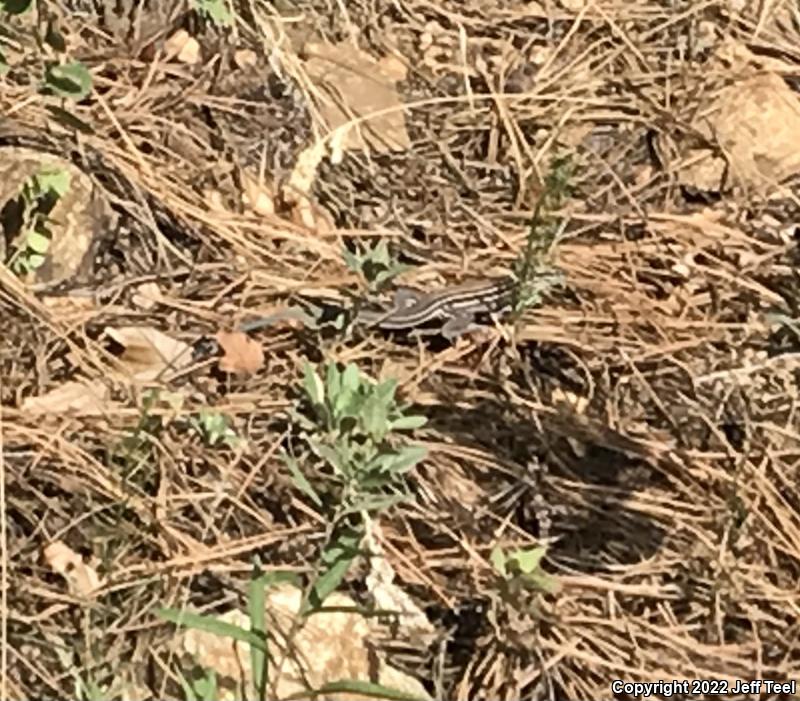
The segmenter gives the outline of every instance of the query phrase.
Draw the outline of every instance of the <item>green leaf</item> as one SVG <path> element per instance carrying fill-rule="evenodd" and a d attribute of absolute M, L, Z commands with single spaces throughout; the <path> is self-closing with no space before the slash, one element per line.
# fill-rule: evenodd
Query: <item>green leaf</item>
<path fill-rule="evenodd" d="M 549 594 L 553 594 L 558 593 L 561 587 L 557 580 L 551 576 L 540 571 L 533 574 L 526 574 L 521 576 L 523 583 L 529 588 L 534 588 L 545 592 Z"/>
<path fill-rule="evenodd" d="M 342 255 L 347 268 L 354 272 L 359 272 L 361 269 L 361 259 L 345 248 L 342 251 Z"/>
<path fill-rule="evenodd" d="M 357 366 L 350 362 L 340 376 L 340 384 L 338 389 L 338 393 L 333 399 L 333 414 L 336 419 L 353 415 L 354 402 L 361 402 L 357 394 L 361 387 L 361 377 Z"/>
<path fill-rule="evenodd" d="M 310 611 L 318 608 L 331 593 L 337 589 L 349 569 L 352 562 L 355 558 L 355 554 L 351 557 L 339 559 L 329 567 L 316 581 L 310 593 L 309 600 Z"/>
<path fill-rule="evenodd" d="M 361 413 L 361 418 L 365 429 L 375 442 L 379 443 L 383 440 L 389 429 L 388 414 L 386 405 L 377 394 L 372 394 L 364 404 Z"/>
<path fill-rule="evenodd" d="M 309 482 L 300 470 L 296 460 L 292 457 L 284 454 L 283 459 L 291 474 L 292 479 L 296 486 L 314 502 L 320 509 L 323 505 L 322 500 Z"/>
<path fill-rule="evenodd" d="M 324 404 L 325 396 L 325 389 L 321 379 L 312 365 L 306 363 L 304 369 L 304 388 L 307 395 L 312 404 L 316 405 L 320 405 Z"/>
<path fill-rule="evenodd" d="M 208 445 L 213 446 L 222 440 L 229 445 L 235 446 L 239 441 L 238 437 L 229 424 L 229 420 L 227 416 L 221 413 L 208 409 L 202 409 L 199 414 L 197 419 L 192 418 L 192 424 Z"/>
<path fill-rule="evenodd" d="M 355 502 L 341 513 L 341 517 L 354 513 L 384 511 L 389 508 L 408 499 L 406 495 L 393 495 L 389 496 L 366 498 Z"/>
<path fill-rule="evenodd" d="M 405 416 L 395 419 L 390 422 L 390 430 L 411 430 L 419 428 L 423 426 L 427 423 L 427 417 L 420 415 L 413 415 L 409 416 Z"/>
<path fill-rule="evenodd" d="M 363 533 L 354 529 L 343 529 L 322 553 L 321 560 L 328 566 L 323 574 L 317 578 L 309 592 L 308 599 L 302 608 L 303 614 L 307 615 L 320 608 L 327 596 L 337 589 L 350 567 L 352 562 L 359 553 L 359 545 Z"/>
<path fill-rule="evenodd" d="M 289 584 L 296 587 L 299 586 L 299 578 L 298 573 L 286 571 L 271 571 L 260 575 L 258 578 L 263 584 L 264 588 L 269 588 L 283 584 Z"/>
<path fill-rule="evenodd" d="M 343 475 L 349 474 L 347 467 L 347 461 L 342 459 L 342 451 L 343 447 L 339 444 L 335 448 L 331 446 L 317 443 L 314 447 L 318 455 L 327 461 L 334 469 L 338 474 Z"/>
<path fill-rule="evenodd" d="M 508 559 L 516 564 L 520 572 L 524 574 L 531 574 L 536 572 L 547 549 L 543 546 L 537 547 L 525 550 L 517 550 L 510 554 Z"/>
<path fill-rule="evenodd" d="M 233 16 L 230 11 L 225 0 L 192 0 L 192 6 L 200 13 L 208 17 L 211 22 L 218 26 L 229 26 L 233 24 Z"/>
<path fill-rule="evenodd" d="M 193 697 L 202 701 L 214 701 L 218 698 L 217 693 L 217 684 L 216 673 L 212 670 L 204 670 L 205 675 L 201 678 L 194 680 L 193 685 Z"/>
<path fill-rule="evenodd" d="M 25 243 L 28 249 L 36 253 L 44 255 L 47 253 L 51 242 L 50 238 L 34 230 L 30 230 L 25 239 Z"/>
<path fill-rule="evenodd" d="M 389 379 L 377 385 L 375 391 L 377 397 L 388 405 L 393 402 L 398 384 L 396 379 L 390 377 Z"/>
<path fill-rule="evenodd" d="M 46 257 L 37 253 L 32 253 L 25 256 L 25 266 L 26 270 L 36 270 L 44 264 Z"/>
<path fill-rule="evenodd" d="M 330 403 L 333 405 L 340 392 L 341 384 L 341 374 L 334 362 L 330 362 L 327 366 L 326 373 L 326 393 Z"/>
<path fill-rule="evenodd" d="M 219 636 L 233 639 L 257 647 L 265 653 L 268 652 L 265 642 L 262 638 L 255 634 L 238 626 L 225 622 L 213 617 L 170 608 L 162 608 L 155 611 L 160 618 L 177 625 L 203 631 Z"/>
<path fill-rule="evenodd" d="M 81 62 L 75 61 L 59 65 L 55 64 L 48 67 L 45 74 L 45 81 L 44 86 L 57 96 L 79 101 L 85 98 L 92 89 L 92 78 L 87 68 Z"/>
<path fill-rule="evenodd" d="M 425 447 L 419 446 L 407 446 L 400 449 L 384 469 L 386 471 L 394 474 L 407 472 L 427 456 L 428 451 Z"/>
<path fill-rule="evenodd" d="M 381 239 L 369 255 L 370 258 L 373 262 L 387 266 L 391 263 L 391 258 L 386 240 Z"/>
<path fill-rule="evenodd" d="M 361 376 L 358 366 L 354 363 L 348 363 L 342 376 L 342 387 L 352 392 L 356 392 L 362 385 Z"/>
<path fill-rule="evenodd" d="M 50 191 L 59 197 L 63 197 L 69 190 L 71 181 L 71 174 L 65 169 L 56 167 L 43 169 L 34 176 L 36 187 L 40 193 L 44 194 Z"/>
<path fill-rule="evenodd" d="M 493 549 L 490 555 L 490 561 L 498 574 L 504 578 L 507 578 L 506 561 L 506 555 L 498 543 Z"/>
<path fill-rule="evenodd" d="M 411 266 L 400 264 L 393 264 L 389 270 L 382 271 L 377 274 L 375 281 L 376 286 L 380 288 L 385 283 L 389 281 L 393 278 L 411 269 Z"/>
<path fill-rule="evenodd" d="M 364 467 L 364 471 L 371 474 L 371 476 L 375 476 L 375 473 L 384 473 L 389 471 L 392 462 L 395 458 L 396 454 L 393 450 L 389 450 L 384 447 L 380 450 L 373 447 L 372 454 L 369 458 Z"/>
<path fill-rule="evenodd" d="M 359 547 L 364 534 L 362 529 L 345 526 L 342 526 L 335 534 L 328 547 L 326 547 L 321 556 L 321 561 L 326 564 L 332 564 L 351 553 L 357 556 Z"/>
<path fill-rule="evenodd" d="M 0 0 L 0 10 L 10 14 L 23 14 L 31 9 L 32 0 Z"/>
<path fill-rule="evenodd" d="M 333 400 L 332 412 L 335 423 L 339 426 L 342 419 L 352 416 L 352 408 L 354 405 L 354 398 L 357 402 L 357 398 L 351 390 L 342 386 Z"/>
<path fill-rule="evenodd" d="M 349 394 L 339 409 L 339 416 L 340 420 L 346 418 L 358 418 L 362 412 L 363 407 L 369 398 L 363 393 L 363 386 L 359 390 L 359 391 Z"/>
<path fill-rule="evenodd" d="M 195 690 L 196 682 L 195 680 L 191 685 L 178 669 L 177 675 L 184 694 L 185 701 L 198 701 L 198 696 Z"/>

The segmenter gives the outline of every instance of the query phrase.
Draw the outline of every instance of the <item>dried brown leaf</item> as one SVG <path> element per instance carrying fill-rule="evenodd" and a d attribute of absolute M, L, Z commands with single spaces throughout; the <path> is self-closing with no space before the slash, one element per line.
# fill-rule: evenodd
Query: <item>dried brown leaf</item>
<path fill-rule="evenodd" d="M 800 100 L 781 77 L 773 73 L 762 72 L 735 83 L 724 91 L 714 103 L 708 116 L 700 120 L 696 126 L 718 141 L 729 163 L 731 183 L 762 191 L 800 171 L 800 143 L 797 138 L 800 128 Z"/>
<path fill-rule="evenodd" d="M 219 361 L 219 369 L 227 373 L 240 373 L 251 374 L 256 372 L 263 367 L 265 360 L 262 346 L 243 332 L 237 331 L 229 332 L 221 331 L 216 334 L 216 339 L 225 354 Z"/>
<path fill-rule="evenodd" d="M 370 149 L 379 153 L 409 148 L 410 141 L 406 128 L 404 111 L 395 86 L 396 78 L 403 73 L 396 59 L 377 60 L 348 42 L 335 44 L 319 43 L 306 44 L 305 53 L 308 57 L 305 67 L 311 80 L 321 88 L 326 84 L 336 87 L 319 106 L 332 131 L 342 128 L 347 130 L 347 137 L 344 149 Z M 360 117 L 368 117 L 362 124 L 351 126 L 351 122 Z"/>
<path fill-rule="evenodd" d="M 198 41 L 193 37 L 184 29 L 180 29 L 165 41 L 164 47 L 167 59 L 176 58 L 179 62 L 192 65 L 198 63 L 200 59 L 200 47 Z"/>
<path fill-rule="evenodd" d="M 130 371 L 134 379 L 146 381 L 165 379 L 178 370 L 187 366 L 191 360 L 191 346 L 179 340 L 173 338 L 151 327 L 126 327 L 118 328 L 106 327 L 104 334 L 124 347 L 120 360 Z"/>
<path fill-rule="evenodd" d="M 38 397 L 28 397 L 22 403 L 21 408 L 24 412 L 50 414 L 61 414 L 73 412 L 89 415 L 103 415 L 116 406 L 109 398 L 109 390 L 104 383 L 97 381 L 81 380 L 66 383 Z"/>

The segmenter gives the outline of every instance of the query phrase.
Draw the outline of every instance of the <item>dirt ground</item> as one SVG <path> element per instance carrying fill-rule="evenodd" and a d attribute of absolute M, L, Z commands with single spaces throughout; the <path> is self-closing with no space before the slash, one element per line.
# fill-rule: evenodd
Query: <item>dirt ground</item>
<path fill-rule="evenodd" d="M 295 573 L 304 588 L 318 575 L 334 526 L 281 456 L 291 439 L 306 363 L 354 363 L 368 376 L 398 379 L 398 396 L 428 423 L 407 434 L 428 452 L 405 476 L 409 499 L 371 511 L 368 540 L 336 588 L 344 607 L 391 609 L 396 614 L 322 624 L 305 655 L 318 699 L 364 698 L 323 685 L 353 677 L 376 684 L 375 659 L 394 669 L 413 698 L 511 700 L 642 698 L 612 682 L 723 680 L 730 693 L 686 687 L 671 698 L 800 698 L 790 691 L 733 692 L 736 680 L 800 681 L 800 404 L 800 9 L 794 0 L 568 0 L 250 0 L 181 2 L 85 0 L 0 1 L 0 207 L 4 223 L 24 184 L 45 163 L 71 173 L 69 193 L 57 201 L 43 265 L 32 237 L 21 249 L 5 224 L 0 271 L 0 437 L 3 481 L 2 698 L 203 699 L 200 679 L 234 648 L 230 640 L 205 659 L 158 610 L 166 608 L 221 616 L 246 609 L 254 569 Z M 335 299 L 345 307 L 369 294 L 367 282 L 342 255 L 384 242 L 406 269 L 392 282 L 426 290 L 509 273 L 539 226 L 557 231 L 536 261 L 557 276 L 519 316 L 499 317 L 454 341 L 371 329 L 351 334 L 286 320 L 231 336 L 217 335 L 304 297 Z M 536 581 L 498 565 L 498 553 L 540 554 Z M 92 89 L 70 97 L 82 79 L 51 72 L 73 61 L 89 69 Z M 374 551 L 381 551 L 393 605 L 377 595 Z M 564 187 L 557 202 L 545 199 L 556 175 Z M 216 668 L 219 698 L 224 678 L 248 673 Z M 177 349 L 184 353 L 181 365 L 158 363 Z M 310 459 L 297 467 L 315 485 Z"/>

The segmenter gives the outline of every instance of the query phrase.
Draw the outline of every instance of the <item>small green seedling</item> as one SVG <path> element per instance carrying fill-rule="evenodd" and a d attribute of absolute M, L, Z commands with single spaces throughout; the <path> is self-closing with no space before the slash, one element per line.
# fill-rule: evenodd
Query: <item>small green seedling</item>
<path fill-rule="evenodd" d="M 179 680 L 183 689 L 185 701 L 215 701 L 219 697 L 216 673 L 212 670 L 198 667 L 197 671 L 194 670 L 187 681 L 183 673 L 179 675 Z"/>
<path fill-rule="evenodd" d="M 191 5 L 193 9 L 206 18 L 215 25 L 228 27 L 233 25 L 233 15 L 226 1 L 227 0 L 192 0 Z"/>
<path fill-rule="evenodd" d="M 77 672 L 73 672 L 75 684 L 75 694 L 78 701 L 103 701 L 103 699 L 108 698 L 107 690 L 105 689 L 94 680 L 90 678 L 86 679 L 82 678 Z"/>
<path fill-rule="evenodd" d="M 529 307 L 541 304 L 543 294 L 553 287 L 562 283 L 563 277 L 548 260 L 550 251 L 560 236 L 563 222 L 553 216 L 553 212 L 557 211 L 571 194 L 571 183 L 574 173 L 574 169 L 571 158 L 567 155 L 555 158 L 549 172 L 545 178 L 542 192 L 536 204 L 529 223 L 526 247 L 514 265 L 514 270 L 519 286 L 514 306 L 517 315 Z"/>
<path fill-rule="evenodd" d="M 235 431 L 231 428 L 229 419 L 225 414 L 207 409 L 202 409 L 197 416 L 190 419 L 191 424 L 207 445 L 212 447 L 221 442 L 229 447 L 234 448 L 241 444 L 241 439 L 236 435 Z"/>
<path fill-rule="evenodd" d="M 42 87 L 45 91 L 62 98 L 68 99 L 78 102 L 84 99 L 91 92 L 92 84 L 92 76 L 84 64 L 78 61 L 74 61 L 61 64 L 51 64 L 46 67 L 44 79 Z"/>
<path fill-rule="evenodd" d="M 361 273 L 370 285 L 370 291 L 378 291 L 396 276 L 408 270 L 409 266 L 400 263 L 391 255 L 386 241 L 380 240 L 374 248 L 367 248 L 362 251 L 354 253 L 345 249 L 342 254 L 346 264 L 351 271 Z"/>
<path fill-rule="evenodd" d="M 519 549 L 507 552 L 497 544 L 490 555 L 490 560 L 495 570 L 504 582 L 508 594 L 517 595 L 524 589 L 533 589 L 551 593 L 558 591 L 558 583 L 542 569 L 541 562 L 546 553 L 547 549 L 544 545 L 528 549 Z"/>
<path fill-rule="evenodd" d="M 12 254 L 7 262 L 12 271 L 19 275 L 25 275 L 35 270 L 44 264 L 52 239 L 49 216 L 58 201 L 68 192 L 70 185 L 70 172 L 56 167 L 45 167 L 26 181 L 23 185 L 21 194 L 15 202 L 14 211 L 9 214 L 11 221 L 3 221 L 3 228 L 18 232 L 11 245 Z"/>

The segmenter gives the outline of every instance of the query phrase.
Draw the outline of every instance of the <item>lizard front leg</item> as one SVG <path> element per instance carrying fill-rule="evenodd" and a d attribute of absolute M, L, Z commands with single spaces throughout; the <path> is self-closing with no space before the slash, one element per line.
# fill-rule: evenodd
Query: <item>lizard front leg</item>
<path fill-rule="evenodd" d="M 474 315 L 470 314 L 458 314 L 449 318 L 444 324 L 441 329 L 442 336 L 450 342 L 466 333 L 473 331 L 481 327 L 474 323 Z"/>

